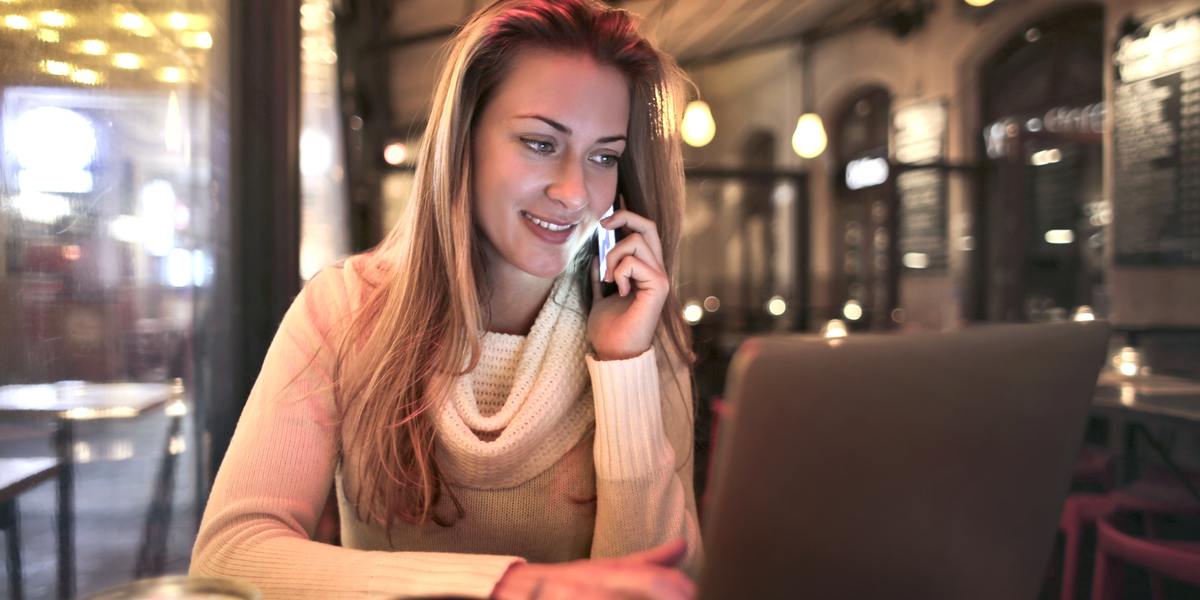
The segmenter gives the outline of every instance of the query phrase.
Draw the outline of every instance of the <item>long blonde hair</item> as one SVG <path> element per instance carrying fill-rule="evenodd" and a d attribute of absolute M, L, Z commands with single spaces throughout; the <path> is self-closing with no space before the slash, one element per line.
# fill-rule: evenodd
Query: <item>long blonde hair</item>
<path fill-rule="evenodd" d="M 439 470 L 434 451 L 435 429 L 429 410 L 448 395 L 448 378 L 471 371 L 479 361 L 485 288 L 484 265 L 471 210 L 471 131 L 476 118 L 510 67 L 518 50 L 531 47 L 583 53 L 624 73 L 630 85 L 631 107 L 627 147 L 619 162 L 619 186 L 628 208 L 657 222 L 668 274 L 674 272 L 683 214 L 684 189 L 682 157 L 677 130 L 686 79 L 675 62 L 640 36 L 632 15 L 594 0 L 501 0 L 477 12 L 452 40 L 433 98 L 428 124 L 420 146 L 412 195 L 402 218 L 374 251 L 392 268 L 386 282 L 373 289 L 350 321 L 337 348 L 333 378 L 335 397 L 342 415 L 342 456 L 358 486 L 351 500 L 360 518 L 392 530 L 396 517 L 412 523 L 435 522 L 446 526 L 462 515 L 461 506 Z M 675 361 L 693 362 L 689 329 L 682 319 L 678 299 L 672 294 L 664 307 L 657 338 L 671 344 Z M 596 248 L 587 243 L 569 270 L 582 288 L 590 285 L 585 267 Z M 452 499 L 457 514 L 448 517 L 434 512 L 443 491 Z"/>

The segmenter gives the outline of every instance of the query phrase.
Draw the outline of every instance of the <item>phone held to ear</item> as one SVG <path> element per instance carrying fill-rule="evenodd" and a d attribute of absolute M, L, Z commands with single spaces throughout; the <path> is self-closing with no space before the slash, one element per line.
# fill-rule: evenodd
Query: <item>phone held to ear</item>
<path fill-rule="evenodd" d="M 608 229 L 600 226 L 597 231 L 599 275 L 601 288 L 601 296 L 606 297 L 618 292 L 618 288 L 615 282 L 604 281 L 607 275 L 607 264 L 606 260 L 609 253 L 618 241 L 617 231 Z M 620 200 L 619 196 L 617 201 L 602 215 L 602 219 L 607 218 L 613 215 Z"/>

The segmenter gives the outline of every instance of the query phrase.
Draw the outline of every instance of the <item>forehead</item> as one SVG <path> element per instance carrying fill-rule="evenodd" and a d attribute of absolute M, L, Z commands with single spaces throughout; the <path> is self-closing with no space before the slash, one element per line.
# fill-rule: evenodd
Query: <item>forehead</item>
<path fill-rule="evenodd" d="M 505 78 L 500 82 L 488 110 L 503 120 L 518 115 L 535 114 L 553 119 L 581 134 L 601 136 L 625 133 L 629 111 L 629 86 L 623 74 L 613 66 L 597 64 L 591 57 L 584 54 L 535 49 L 525 49 L 516 55 Z"/>

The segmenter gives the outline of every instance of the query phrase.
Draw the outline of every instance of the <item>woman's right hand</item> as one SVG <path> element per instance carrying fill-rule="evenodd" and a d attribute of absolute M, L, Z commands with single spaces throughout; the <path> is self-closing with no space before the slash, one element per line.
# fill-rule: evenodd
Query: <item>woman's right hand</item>
<path fill-rule="evenodd" d="M 583 560 L 558 564 L 542 564 L 520 563 L 511 567 L 495 587 L 492 597 L 496 600 L 551 600 L 584 599 L 689 600 L 695 597 L 696 587 L 686 575 L 674 568 L 686 554 L 686 543 L 682 540 L 676 540 L 645 551 L 618 558 Z"/>

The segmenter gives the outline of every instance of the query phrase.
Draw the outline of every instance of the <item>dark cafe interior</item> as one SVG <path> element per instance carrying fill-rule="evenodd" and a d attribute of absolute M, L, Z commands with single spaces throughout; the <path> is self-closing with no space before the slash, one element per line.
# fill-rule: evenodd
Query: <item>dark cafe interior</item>
<path fill-rule="evenodd" d="M 1200 599 L 1200 0 L 0 0 L 0 599 L 613 598 Z"/>

